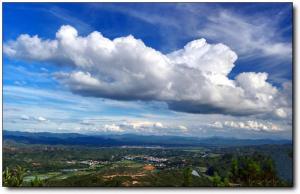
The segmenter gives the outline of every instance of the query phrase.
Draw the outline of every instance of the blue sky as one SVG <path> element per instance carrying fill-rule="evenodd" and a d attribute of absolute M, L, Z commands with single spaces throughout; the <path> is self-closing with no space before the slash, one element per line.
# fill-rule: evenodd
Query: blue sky
<path fill-rule="evenodd" d="M 292 3 L 118 3 L 3 3 L 3 30 L 4 56 L 3 60 L 4 128 L 10 130 L 92 133 L 133 133 L 165 135 L 208 136 L 220 136 L 244 138 L 292 138 L 292 108 L 291 104 L 292 58 Z"/>

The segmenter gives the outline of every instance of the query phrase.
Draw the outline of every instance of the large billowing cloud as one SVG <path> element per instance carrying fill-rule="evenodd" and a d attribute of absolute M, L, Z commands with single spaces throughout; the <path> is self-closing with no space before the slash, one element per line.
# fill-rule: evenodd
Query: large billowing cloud
<path fill-rule="evenodd" d="M 67 25 L 60 28 L 54 40 L 43 40 L 37 36 L 21 35 L 15 40 L 4 43 L 4 53 L 12 58 L 52 63 L 58 65 L 69 65 L 73 67 L 73 71 L 61 71 L 54 74 L 59 81 L 73 92 L 80 95 L 123 100 L 152 100 L 166 102 L 171 110 L 193 113 L 216 113 L 236 115 L 268 114 L 283 118 L 291 114 L 291 106 L 289 102 L 290 94 L 283 94 L 281 90 L 267 82 L 268 74 L 264 73 L 245 72 L 240 74 L 234 79 L 229 79 L 228 75 L 231 71 L 237 58 L 237 54 L 224 44 L 209 44 L 203 39 L 191 41 L 181 49 L 168 54 L 164 54 L 152 48 L 146 46 L 142 41 L 131 36 L 116 38 L 112 40 L 106 38 L 99 32 L 93 32 L 85 37 L 79 36 L 76 29 Z"/>

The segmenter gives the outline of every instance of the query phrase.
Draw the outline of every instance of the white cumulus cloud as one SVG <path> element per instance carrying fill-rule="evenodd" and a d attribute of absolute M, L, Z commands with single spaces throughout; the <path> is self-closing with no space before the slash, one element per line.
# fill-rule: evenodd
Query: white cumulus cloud
<path fill-rule="evenodd" d="M 163 124 L 159 122 L 145 121 L 131 121 L 123 123 L 124 126 L 127 126 L 137 130 L 142 129 L 149 128 L 153 129 L 151 128 L 164 128 Z"/>
<path fill-rule="evenodd" d="M 31 118 L 29 116 L 25 115 L 21 115 L 20 119 L 23 120 L 29 120 Z"/>
<path fill-rule="evenodd" d="M 244 129 L 256 131 L 274 132 L 283 131 L 283 129 L 279 126 L 271 122 L 266 121 L 262 122 L 264 121 L 246 120 L 248 121 L 228 121 L 220 122 L 222 121 L 217 121 L 211 124 L 208 125 L 215 128 L 231 128 Z"/>
<path fill-rule="evenodd" d="M 122 100 L 152 100 L 166 102 L 171 110 L 193 113 L 213 113 L 239 115 L 260 114 L 271 114 L 282 119 L 291 113 L 288 96 L 283 95 L 281 89 L 271 85 L 267 80 L 269 75 L 265 73 L 246 72 L 239 74 L 235 79 L 231 79 L 227 76 L 231 71 L 237 58 L 237 54 L 227 46 L 223 44 L 208 44 L 205 39 L 200 39 L 189 42 L 183 48 L 167 54 L 162 53 L 145 45 L 142 40 L 137 39 L 130 35 L 126 37 L 121 37 L 111 40 L 105 37 L 101 33 L 96 31 L 84 37 L 79 35 L 76 29 L 66 24 L 59 29 L 54 40 L 43 40 L 37 36 L 21 35 L 15 40 L 6 42 L 3 48 L 6 55 L 12 58 L 54 63 L 58 65 L 69 65 L 73 67 L 73 71 L 61 71 L 54 74 L 57 80 L 75 93 L 84 96 L 89 96 Z"/>
<path fill-rule="evenodd" d="M 119 126 L 115 124 L 107 124 L 105 125 L 104 126 L 104 131 L 109 132 L 122 132 L 125 130 L 123 129 Z"/>
<path fill-rule="evenodd" d="M 39 121 L 43 122 L 48 120 L 47 119 L 43 117 L 39 116 L 40 117 L 36 117 L 37 122 L 38 121 Z"/>
<path fill-rule="evenodd" d="M 179 125 L 178 128 L 183 132 L 188 132 L 188 128 L 187 127 L 183 125 Z"/>

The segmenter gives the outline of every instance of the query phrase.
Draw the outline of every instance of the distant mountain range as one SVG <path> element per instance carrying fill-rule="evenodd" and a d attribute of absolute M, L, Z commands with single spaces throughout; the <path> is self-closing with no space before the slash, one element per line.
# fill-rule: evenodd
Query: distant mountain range
<path fill-rule="evenodd" d="M 208 146 L 212 147 L 227 146 L 238 146 L 253 145 L 276 144 L 292 144 L 292 140 L 284 140 L 262 139 L 243 139 L 227 138 L 219 137 L 199 138 L 193 137 L 171 136 L 138 135 L 134 134 L 111 135 L 86 135 L 74 133 L 57 133 L 41 132 L 33 133 L 29 132 L 11 131 L 3 130 L 3 140 L 12 140 L 18 142 L 32 144 L 39 144 L 62 145 L 73 145 L 96 146 L 108 147 L 117 146 L 161 146 L 165 147 L 188 146 Z"/>

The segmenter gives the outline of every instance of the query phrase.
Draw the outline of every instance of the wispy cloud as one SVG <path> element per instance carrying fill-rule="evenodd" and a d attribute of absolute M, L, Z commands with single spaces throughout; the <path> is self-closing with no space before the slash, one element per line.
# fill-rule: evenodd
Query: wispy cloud
<path fill-rule="evenodd" d="M 57 6 L 50 6 L 42 10 L 46 12 L 47 12 L 68 24 L 76 26 L 79 30 L 80 32 L 85 33 L 91 32 L 93 29 L 93 28 L 89 23 L 84 21 L 85 20 L 80 19 L 74 15 L 74 12 L 71 13 L 67 10 Z"/>
<path fill-rule="evenodd" d="M 161 4 L 157 6 L 155 4 L 151 4 L 151 9 L 148 9 L 150 4 L 144 3 L 146 4 L 137 4 L 137 6 L 124 6 L 121 4 L 107 4 L 105 5 L 97 3 L 95 4 L 90 4 L 90 9 L 95 9 L 99 11 L 103 10 L 107 10 L 124 14 L 128 16 L 132 17 L 150 24 L 168 26 L 166 27 L 180 28 L 180 24 L 174 20 L 173 20 L 169 18 L 172 14 L 170 9 L 174 8 L 173 7 L 172 5 L 170 6 L 166 4 Z"/>
<path fill-rule="evenodd" d="M 277 19 L 275 18 L 267 18 L 259 16 L 251 16 L 251 17 L 233 13 L 229 11 L 224 10 L 214 15 L 208 16 L 208 23 L 203 26 L 203 28 L 198 30 L 198 34 L 202 36 L 226 43 L 227 44 L 234 48 L 236 52 L 242 55 L 242 57 L 248 57 L 267 56 L 274 57 L 279 59 L 291 61 L 292 53 L 292 47 L 291 42 L 283 41 L 280 40 L 280 35 L 277 30 L 280 27 L 276 25 Z"/>

